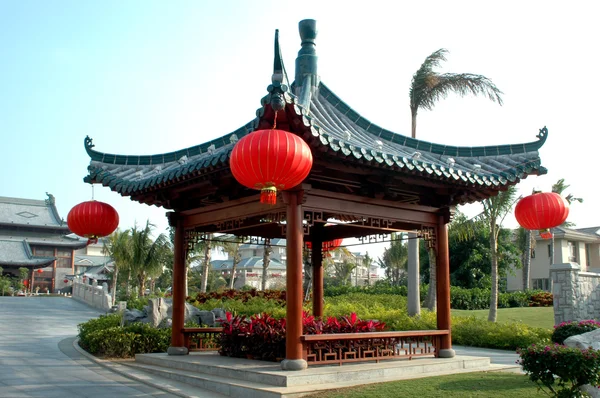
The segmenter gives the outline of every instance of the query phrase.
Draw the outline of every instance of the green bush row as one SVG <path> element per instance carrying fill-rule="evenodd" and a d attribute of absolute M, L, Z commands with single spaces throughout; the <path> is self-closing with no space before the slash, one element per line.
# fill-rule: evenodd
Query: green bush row
<path fill-rule="evenodd" d="M 79 345 L 87 351 L 98 356 L 114 358 L 125 358 L 132 357 L 137 353 L 142 353 L 165 352 L 169 346 L 171 337 L 171 328 L 161 329 L 155 328 L 150 325 L 138 323 L 132 324 L 122 327 L 120 326 L 121 318 L 119 314 L 110 314 L 101 316 L 79 325 Z"/>
<path fill-rule="evenodd" d="M 490 289 L 474 288 L 470 289 L 453 286 L 451 288 L 451 309 L 469 310 L 488 309 L 490 302 L 491 293 Z M 552 294 L 541 290 L 528 290 L 524 291 L 505 293 L 500 293 L 498 299 L 498 308 L 506 308 L 536 306 L 552 306 Z M 369 287 L 337 286 L 329 286 L 324 289 L 324 293 L 325 297 L 339 297 L 354 293 L 363 293 L 373 295 L 385 294 L 407 296 L 407 286 L 392 286 L 386 283 L 378 283 L 373 286 Z M 428 289 L 428 285 L 422 285 L 420 288 L 420 293 L 421 303 L 425 300 Z"/>

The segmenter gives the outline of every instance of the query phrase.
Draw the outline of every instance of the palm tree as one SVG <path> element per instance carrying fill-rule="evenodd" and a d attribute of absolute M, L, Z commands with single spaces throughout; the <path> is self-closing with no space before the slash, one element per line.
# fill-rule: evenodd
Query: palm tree
<path fill-rule="evenodd" d="M 487 228 L 490 234 L 489 238 L 491 262 L 491 287 L 490 308 L 487 321 L 496 322 L 497 316 L 498 294 L 498 238 L 504 218 L 511 212 L 516 201 L 516 190 L 515 186 L 511 186 L 505 191 L 501 191 L 497 196 L 491 197 L 482 201 L 483 211 L 472 220 L 468 220 L 464 217 L 457 223 L 453 223 L 452 227 L 460 239 L 468 239 L 474 236 L 479 228 Z"/>
<path fill-rule="evenodd" d="M 239 249 L 240 243 L 236 241 L 236 236 L 231 236 L 226 238 L 225 238 L 222 245 L 222 249 L 233 262 L 231 272 L 231 277 L 229 283 L 229 289 L 233 289 L 237 270 L 237 267 L 241 260 L 241 255 Z"/>
<path fill-rule="evenodd" d="M 118 276 L 120 271 L 127 270 L 131 261 L 131 239 L 130 230 L 120 231 L 122 230 L 118 229 L 104 241 L 104 249 L 112 259 L 114 266 L 113 274 L 112 305 L 115 305 Z"/>
<path fill-rule="evenodd" d="M 211 242 L 213 235 L 208 233 L 207 239 L 204 243 L 204 258 L 202 266 L 201 285 L 200 293 L 207 293 L 208 278 L 211 267 L 210 268 L 211 258 L 212 242 Z"/>
<path fill-rule="evenodd" d="M 367 251 L 364 257 L 363 256 L 362 264 L 367 270 L 368 278 L 367 280 L 369 288 L 371 285 L 371 267 L 373 263 L 373 259 L 369 255 Z"/>
<path fill-rule="evenodd" d="M 412 138 L 416 138 L 416 121 L 418 110 L 423 109 L 432 110 L 437 101 L 446 97 L 451 92 L 464 96 L 468 94 L 479 95 L 485 95 L 492 101 L 497 102 L 502 105 L 501 91 L 495 86 L 491 80 L 484 76 L 468 73 L 457 74 L 453 73 L 448 73 L 440 74 L 432 70 L 436 67 L 439 67 L 442 61 L 446 61 L 447 50 L 442 48 L 436 51 L 427 57 L 421 66 L 413 76 L 409 92 L 412 123 Z"/>
<path fill-rule="evenodd" d="M 567 196 L 564 196 L 564 192 L 571 186 L 565 183 L 565 179 L 561 177 L 556 183 L 552 185 L 552 192 L 556 193 L 564 197 L 570 206 L 574 202 L 582 203 L 584 199 L 576 197 L 572 194 L 568 194 Z M 554 239 L 552 238 L 549 243 L 550 247 L 550 256 L 551 266 L 554 262 Z M 568 228 L 573 227 L 575 224 L 566 220 L 560 227 Z"/>
<path fill-rule="evenodd" d="M 501 91 L 495 86 L 491 80 L 484 76 L 468 73 L 457 74 L 453 73 L 447 73 L 441 74 L 434 71 L 446 58 L 447 50 L 442 48 L 429 55 L 418 70 L 413 75 L 409 92 L 411 115 L 411 137 L 416 139 L 417 116 L 419 109 L 432 110 L 436 103 L 447 96 L 451 92 L 464 96 L 468 94 L 487 96 L 492 101 L 497 102 L 502 105 Z M 431 261 L 434 253 L 430 253 L 430 281 L 428 295 L 430 305 L 435 302 L 436 273 L 431 268 L 435 266 L 435 261 Z M 409 237 L 418 246 L 417 235 L 410 232 Z M 419 264 L 417 263 L 415 269 L 419 273 Z"/>
<path fill-rule="evenodd" d="M 266 238 L 264 243 L 263 260 L 262 281 L 261 286 L 261 290 L 265 291 L 267 286 L 268 272 L 268 268 L 270 264 L 270 256 L 273 251 L 271 244 L 271 239 Z"/>
<path fill-rule="evenodd" d="M 169 253 L 172 249 L 166 236 L 161 233 L 153 240 L 151 235 L 154 226 L 148 220 L 144 229 L 139 229 L 135 225 L 131 230 L 132 251 L 131 258 L 131 268 L 133 275 L 137 277 L 139 289 L 139 296 L 143 296 L 145 292 L 145 284 L 147 279 L 155 277 L 162 273 Z"/>
<path fill-rule="evenodd" d="M 523 290 L 526 290 L 530 288 L 529 278 L 530 280 L 531 259 L 532 253 L 535 249 L 536 244 L 535 237 L 531 230 L 525 229 L 519 226 L 517 233 L 517 243 L 519 248 L 522 252 L 522 256 L 523 270 L 522 274 L 523 284 Z"/>
<path fill-rule="evenodd" d="M 496 196 L 486 199 L 482 202 L 484 209 L 482 215 L 483 220 L 485 221 L 489 229 L 490 233 L 491 269 L 491 280 L 492 284 L 491 288 L 490 309 L 488 317 L 488 321 L 492 322 L 496 322 L 497 318 L 498 292 L 498 250 L 497 246 L 500 229 L 502 223 L 507 214 L 511 212 L 515 203 L 516 189 L 514 186 L 510 186 L 506 191 L 502 191 Z"/>
<path fill-rule="evenodd" d="M 337 279 L 343 285 L 348 284 L 353 270 L 356 268 L 355 257 L 346 247 L 340 246 L 328 252 L 324 262 L 326 266 L 332 268 Z M 335 259 L 339 259 L 341 261 L 335 261 Z"/>
<path fill-rule="evenodd" d="M 408 248 L 403 242 L 404 233 L 392 233 L 390 247 L 385 249 L 382 257 L 378 260 L 380 267 L 385 269 L 386 277 L 391 281 L 392 285 L 399 285 L 403 269 L 406 270 L 408 258 Z"/>

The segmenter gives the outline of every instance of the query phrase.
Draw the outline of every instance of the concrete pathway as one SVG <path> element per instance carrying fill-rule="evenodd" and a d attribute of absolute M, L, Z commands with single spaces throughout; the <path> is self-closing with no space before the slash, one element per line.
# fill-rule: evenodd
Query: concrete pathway
<path fill-rule="evenodd" d="M 474 347 L 456 346 L 452 346 L 457 355 L 473 356 L 490 357 L 491 363 L 493 364 L 506 365 L 517 366 L 516 362 L 519 358 L 519 355 L 514 351 L 501 350 L 495 349 L 491 349 Z"/>
<path fill-rule="evenodd" d="M 164 391 L 119 375 L 91 361 L 74 349 L 73 342 L 77 332 L 77 325 L 97 316 L 101 313 L 70 298 L 46 296 L 36 297 L 0 297 L 0 397 L 5 398 L 37 397 L 86 398 L 113 397 L 141 397 L 148 396 L 164 398 L 175 396 Z"/>

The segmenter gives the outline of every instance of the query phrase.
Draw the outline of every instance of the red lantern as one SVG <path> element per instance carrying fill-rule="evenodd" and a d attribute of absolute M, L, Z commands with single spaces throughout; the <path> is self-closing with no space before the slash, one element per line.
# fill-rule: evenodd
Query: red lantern
<path fill-rule="evenodd" d="M 308 175 L 312 166 L 312 156 L 309 146 L 299 137 L 286 131 L 275 129 L 270 130 L 258 130 L 240 139 L 233 149 L 230 160 L 230 167 L 233 175 L 239 183 L 249 188 L 261 190 L 260 203 L 275 204 L 278 189 L 286 190 L 300 184 Z"/>
<path fill-rule="evenodd" d="M 550 239 L 552 235 L 549 229 L 560 225 L 567 219 L 569 212 L 568 202 L 563 197 L 558 194 L 553 192 L 547 193 L 538 192 L 521 199 L 517 204 L 515 208 L 515 216 L 518 222 L 523 228 L 531 230 L 540 230 L 540 236 L 545 239 Z"/>
<path fill-rule="evenodd" d="M 335 239 L 335 240 L 324 242 L 322 244 L 322 251 L 324 252 L 328 252 L 337 248 L 342 244 L 343 239 Z M 312 243 L 310 242 L 306 242 L 306 245 L 308 249 L 312 250 Z"/>
<path fill-rule="evenodd" d="M 115 209 L 110 205 L 106 203 L 92 200 L 78 204 L 71 209 L 67 217 L 67 224 L 72 232 L 80 236 L 88 238 L 88 244 L 92 243 L 96 243 L 99 237 L 108 236 L 118 227 L 119 217 Z"/>
<path fill-rule="evenodd" d="M 27 280 L 23 280 L 23 285 L 27 287 L 29 286 L 29 280 L 25 279 Z"/>
<path fill-rule="evenodd" d="M 43 273 L 43 269 L 38 269 L 35 271 L 39 274 Z"/>

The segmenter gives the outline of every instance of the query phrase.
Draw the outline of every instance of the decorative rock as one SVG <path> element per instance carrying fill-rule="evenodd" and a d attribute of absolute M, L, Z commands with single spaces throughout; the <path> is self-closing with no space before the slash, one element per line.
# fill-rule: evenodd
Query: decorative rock
<path fill-rule="evenodd" d="M 131 309 L 133 310 L 127 310 L 125 311 L 123 316 L 125 321 L 125 323 L 130 323 L 139 322 L 143 319 L 146 318 L 146 313 L 142 311 L 135 309 Z"/>
<path fill-rule="evenodd" d="M 215 316 L 214 312 L 201 310 L 199 313 L 199 324 L 205 325 L 209 327 L 212 327 L 215 323 Z"/>
<path fill-rule="evenodd" d="M 591 348 L 596 350 L 600 349 L 600 328 L 592 331 L 578 335 L 572 336 L 564 340 L 564 345 L 574 348 L 585 349 Z M 592 397 L 596 398 L 600 398 L 600 390 L 597 388 L 590 385 L 583 385 L 580 389 L 588 394 Z"/>
<path fill-rule="evenodd" d="M 597 350 L 600 349 L 600 328 L 592 331 L 578 335 L 572 336 L 565 339 L 564 344 L 569 347 L 584 349 L 592 348 Z"/>
<path fill-rule="evenodd" d="M 148 311 L 147 311 L 150 324 L 154 327 L 158 327 L 161 323 L 167 316 L 168 306 L 163 298 L 149 299 Z"/>

